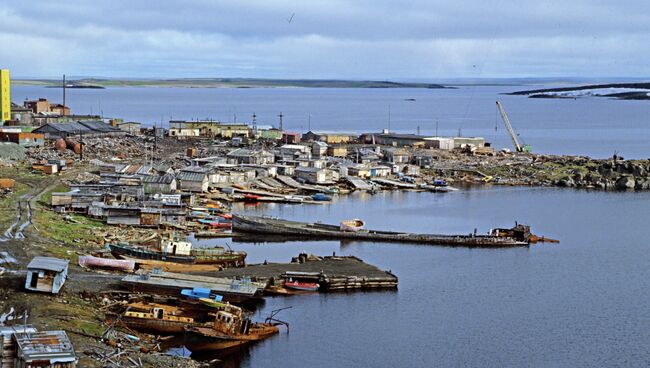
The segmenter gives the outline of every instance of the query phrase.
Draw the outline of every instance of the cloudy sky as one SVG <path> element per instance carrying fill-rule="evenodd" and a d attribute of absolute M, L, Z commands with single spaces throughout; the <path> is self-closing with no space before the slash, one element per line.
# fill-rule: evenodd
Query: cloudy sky
<path fill-rule="evenodd" d="M 570 76 L 595 77 L 633 77 L 650 76 L 650 1 L 563 0 L 559 1 L 411 0 L 392 1 L 376 0 L 287 1 L 283 0 L 226 1 L 214 0 L 154 1 L 122 0 L 102 1 L 0 0 L 0 66 L 8 68 L 18 77 L 57 77 L 62 74 L 83 76 L 126 77 L 252 77 L 277 78 L 414 79 L 501 77 L 547 77 Z"/>

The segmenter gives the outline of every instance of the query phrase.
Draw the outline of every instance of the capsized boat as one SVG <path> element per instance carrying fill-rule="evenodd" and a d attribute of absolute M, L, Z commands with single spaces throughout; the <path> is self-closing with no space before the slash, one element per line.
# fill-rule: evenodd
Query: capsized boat
<path fill-rule="evenodd" d="M 133 271 L 135 268 L 135 261 L 131 260 L 121 260 L 117 259 L 101 258 L 89 255 L 83 255 L 78 257 L 78 263 L 81 267 L 88 268 L 100 268 L 118 270 L 129 272 Z"/>
<path fill-rule="evenodd" d="M 171 262 L 189 264 L 216 264 L 228 267 L 241 267 L 245 266 L 246 252 L 240 251 L 227 250 L 223 247 L 203 248 L 193 248 L 191 242 L 163 239 L 160 250 L 158 250 L 143 246 L 124 243 L 109 243 L 107 245 L 111 252 L 116 258 L 129 259 L 137 259 L 154 260 Z"/>
<path fill-rule="evenodd" d="M 347 220 L 341 221 L 340 226 L 340 230 L 343 231 L 350 231 L 354 232 L 359 231 L 363 229 L 365 225 L 365 222 L 359 219 L 350 219 L 352 220 Z"/>
<path fill-rule="evenodd" d="M 228 310 L 219 310 L 216 314 L 214 322 L 210 324 L 199 326 L 187 327 L 185 330 L 184 342 L 187 349 L 193 352 L 214 351 L 218 351 L 232 348 L 248 344 L 265 339 L 280 332 L 277 325 L 286 324 L 273 318 L 273 314 L 263 323 L 255 323 L 245 316 L 242 309 L 238 307 L 230 305 Z"/>

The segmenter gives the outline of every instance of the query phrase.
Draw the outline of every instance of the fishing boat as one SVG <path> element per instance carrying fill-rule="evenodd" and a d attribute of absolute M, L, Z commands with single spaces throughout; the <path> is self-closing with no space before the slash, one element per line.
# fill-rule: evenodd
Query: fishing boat
<path fill-rule="evenodd" d="M 311 196 L 312 200 L 317 201 L 331 201 L 332 199 L 333 198 L 323 193 L 317 193 Z"/>
<path fill-rule="evenodd" d="M 178 334 L 183 332 L 185 327 L 192 326 L 199 326 L 200 324 L 190 317 L 184 316 L 181 309 L 161 304 L 149 304 L 135 303 L 130 305 L 121 317 L 121 321 L 128 327 L 135 330 L 158 334 Z"/>
<path fill-rule="evenodd" d="M 218 351 L 232 348 L 248 344 L 265 339 L 280 332 L 277 324 L 268 319 L 263 323 L 254 323 L 249 318 L 245 317 L 242 309 L 231 305 L 229 311 L 221 310 L 217 312 L 213 323 L 200 326 L 194 326 L 185 328 L 185 333 L 184 342 L 187 349 L 193 352 L 214 351 Z"/>
<path fill-rule="evenodd" d="M 232 222 L 228 220 L 211 217 L 212 218 L 207 218 L 199 219 L 198 222 L 213 228 L 231 228 L 232 226 Z"/>
<path fill-rule="evenodd" d="M 160 250 L 152 249 L 146 246 L 134 245 L 126 243 L 109 243 L 107 245 L 111 252 L 116 258 L 127 259 L 136 259 L 153 260 L 189 264 L 216 264 L 228 267 L 243 267 L 245 264 L 246 252 L 240 251 L 227 250 L 223 247 L 203 248 L 193 248 L 190 242 L 170 240 L 163 240 Z"/>
<path fill-rule="evenodd" d="M 302 291 L 318 291 L 319 287 L 319 283 L 309 282 L 304 282 L 288 280 L 284 282 L 284 284 L 285 288 Z"/>
<path fill-rule="evenodd" d="M 439 192 L 443 193 L 451 191 L 456 191 L 457 189 L 449 186 L 447 182 L 443 179 L 436 179 L 431 182 L 431 184 L 424 184 L 420 186 L 423 190 L 424 189 L 434 192 Z"/>
<path fill-rule="evenodd" d="M 341 221 L 340 226 L 340 230 L 343 231 L 350 231 L 355 232 L 359 231 L 363 229 L 365 225 L 365 222 L 359 219 L 350 219 L 352 220 L 347 220 Z"/>

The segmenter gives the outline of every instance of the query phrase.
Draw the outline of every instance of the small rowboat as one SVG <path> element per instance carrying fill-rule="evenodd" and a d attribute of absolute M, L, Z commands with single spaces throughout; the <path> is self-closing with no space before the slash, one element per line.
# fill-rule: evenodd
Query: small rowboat
<path fill-rule="evenodd" d="M 319 287 L 318 283 L 303 282 L 297 281 L 285 281 L 284 286 L 287 288 L 296 290 L 307 291 L 318 291 Z"/>
<path fill-rule="evenodd" d="M 317 193 L 311 196 L 312 200 L 317 201 L 331 201 L 332 199 L 331 197 L 323 193 Z"/>
<path fill-rule="evenodd" d="M 362 230 L 365 225 L 364 221 L 363 221 L 359 219 L 353 219 L 351 220 L 347 220 L 341 221 L 340 226 L 340 230 L 343 231 L 347 231 L 356 232 Z"/>
<path fill-rule="evenodd" d="M 250 194 L 245 194 L 243 197 L 244 201 L 251 202 L 257 202 L 261 197 L 261 196 Z"/>

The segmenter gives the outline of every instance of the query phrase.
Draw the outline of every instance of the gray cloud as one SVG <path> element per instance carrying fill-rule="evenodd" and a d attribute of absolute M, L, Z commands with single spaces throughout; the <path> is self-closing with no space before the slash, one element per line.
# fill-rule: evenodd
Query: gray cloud
<path fill-rule="evenodd" d="M 201 77 L 232 76 L 318 78 L 423 78 L 533 76 L 632 76 L 649 74 L 646 47 L 650 38 L 647 29 L 650 13 L 650 3 L 641 1 L 530 1 L 369 1 L 251 1 L 243 2 L 196 0 L 189 1 L 3 1 L 0 10 L 0 41 L 3 46 L 0 60 L 18 76 L 55 76 L 65 72 L 69 74 L 123 77 Z"/>

